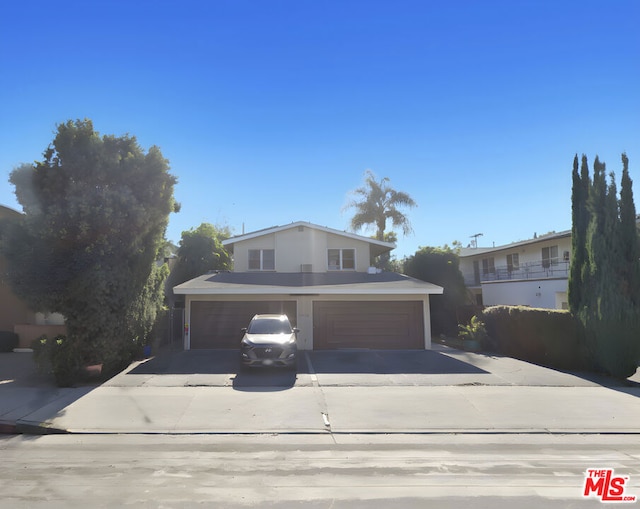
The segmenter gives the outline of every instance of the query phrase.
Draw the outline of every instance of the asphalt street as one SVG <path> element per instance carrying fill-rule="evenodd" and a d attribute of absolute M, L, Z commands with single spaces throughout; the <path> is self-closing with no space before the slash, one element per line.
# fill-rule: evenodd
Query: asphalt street
<path fill-rule="evenodd" d="M 262 507 L 288 509 L 306 507 L 328 509 L 447 508 L 550 508 L 555 509 L 604 507 L 595 496 L 583 497 L 586 471 L 595 468 L 614 468 L 616 473 L 628 478 L 624 492 L 629 496 L 640 495 L 640 441 L 638 435 L 486 435 L 235 435 L 73 435 L 17 436 L 0 438 L 0 508 L 107 507 L 166 508 L 214 507 L 228 509 Z"/>

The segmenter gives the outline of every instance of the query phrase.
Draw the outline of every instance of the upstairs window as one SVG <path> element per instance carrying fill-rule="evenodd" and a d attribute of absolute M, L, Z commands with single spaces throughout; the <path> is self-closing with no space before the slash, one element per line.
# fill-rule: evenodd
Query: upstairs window
<path fill-rule="evenodd" d="M 507 266 L 508 272 L 511 272 L 519 270 L 519 255 L 518 253 L 514 253 L 512 254 L 508 254 L 507 257 Z"/>
<path fill-rule="evenodd" d="M 328 270 L 355 270 L 355 249 L 328 249 Z"/>
<path fill-rule="evenodd" d="M 249 251 L 249 261 L 248 266 L 249 270 L 264 271 L 270 271 L 275 270 L 275 249 L 253 249 Z"/>
<path fill-rule="evenodd" d="M 493 257 L 489 257 L 491 258 L 486 258 L 482 259 L 482 263 L 483 273 L 484 275 L 495 274 L 495 262 Z"/>
<path fill-rule="evenodd" d="M 558 245 L 554 246 L 546 247 L 542 248 L 542 264 L 544 268 L 548 268 L 553 265 L 557 265 L 559 260 L 558 259 Z"/>

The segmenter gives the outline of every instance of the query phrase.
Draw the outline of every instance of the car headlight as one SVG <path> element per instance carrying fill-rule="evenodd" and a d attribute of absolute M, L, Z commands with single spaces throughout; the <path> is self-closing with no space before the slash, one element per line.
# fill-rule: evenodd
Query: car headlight
<path fill-rule="evenodd" d="M 243 338 L 241 342 L 242 345 L 249 347 L 253 347 L 254 345 L 249 339 L 245 338 Z"/>

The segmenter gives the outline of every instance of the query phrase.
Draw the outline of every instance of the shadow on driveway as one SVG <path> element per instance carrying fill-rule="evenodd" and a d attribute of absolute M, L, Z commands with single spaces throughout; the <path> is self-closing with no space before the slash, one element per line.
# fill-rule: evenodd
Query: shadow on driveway
<path fill-rule="evenodd" d="M 330 350 L 326 351 L 307 351 L 313 368 L 316 373 L 329 373 L 336 374 L 340 373 L 361 374 L 487 374 L 488 372 L 474 365 L 433 350 Z"/>
<path fill-rule="evenodd" d="M 24 352 L 2 352 L 0 356 L 0 433 L 32 433 L 41 434 L 45 428 L 48 434 L 60 431 L 40 424 L 49 421 L 64 414 L 66 407 L 83 397 L 97 387 L 100 382 L 87 383 L 73 387 L 60 388 L 56 386 L 53 376 L 40 374 L 36 368 L 32 353 Z"/>
<path fill-rule="evenodd" d="M 234 390 L 246 392 L 271 392 L 287 390 L 297 386 L 306 386 L 314 384 L 312 375 L 333 374 L 387 375 L 398 374 L 487 374 L 488 372 L 472 364 L 432 350 L 352 350 L 300 351 L 297 372 L 274 368 L 257 368 L 243 369 L 240 364 L 239 350 L 204 350 L 167 351 L 137 366 L 125 375 L 183 375 L 189 378 L 176 382 L 192 385 L 207 385 L 220 386 L 231 385 Z"/>
<path fill-rule="evenodd" d="M 164 351 L 157 356 L 139 365 L 128 373 L 135 375 L 182 374 L 225 374 L 238 373 L 240 367 L 239 350 L 216 350 L 200 349 L 194 350 Z"/>
<path fill-rule="evenodd" d="M 241 391 L 250 391 L 254 392 L 265 391 L 279 391 L 288 389 L 294 386 L 297 380 L 297 373 L 292 371 L 274 368 L 259 368 L 249 369 L 241 367 L 239 354 L 239 350 L 203 350 L 177 351 L 167 351 L 139 365 L 126 374 L 137 375 L 229 375 L 233 389 Z M 301 355 L 301 366 L 306 369 L 306 363 Z"/>
<path fill-rule="evenodd" d="M 298 366 L 298 374 L 324 373 L 375 374 L 484 374 L 488 372 L 470 363 L 449 356 L 435 350 L 329 350 L 325 351 L 300 351 Z M 262 369 L 240 370 L 239 352 L 235 350 L 190 350 L 188 351 L 166 352 L 138 366 L 128 373 L 137 374 L 237 374 L 238 385 L 243 386 L 266 378 L 274 381 L 295 379 L 295 373 L 280 369 Z M 312 363 L 308 365 L 307 359 Z"/>
<path fill-rule="evenodd" d="M 297 378 L 297 373 L 287 370 L 268 368 L 256 368 L 249 370 L 240 370 L 233 379 L 232 387 L 235 390 L 247 392 L 272 392 L 286 390 L 291 388 L 296 384 Z"/>

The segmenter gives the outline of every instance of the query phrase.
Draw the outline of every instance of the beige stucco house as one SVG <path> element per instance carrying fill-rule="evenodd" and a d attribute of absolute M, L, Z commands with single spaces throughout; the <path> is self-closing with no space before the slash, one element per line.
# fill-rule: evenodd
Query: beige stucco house
<path fill-rule="evenodd" d="M 185 295 L 185 349 L 210 348 L 237 348 L 241 337 L 240 329 L 246 326 L 253 315 L 259 313 L 285 313 L 300 331 L 298 338 L 300 349 L 367 348 L 404 349 L 427 349 L 431 347 L 429 295 L 443 293 L 442 287 L 395 273 L 377 271 L 370 266 L 374 258 L 393 249 L 393 244 L 305 222 L 297 222 L 233 237 L 222 243 L 234 258 L 234 271 L 206 274 L 174 287 L 174 294 Z"/>

